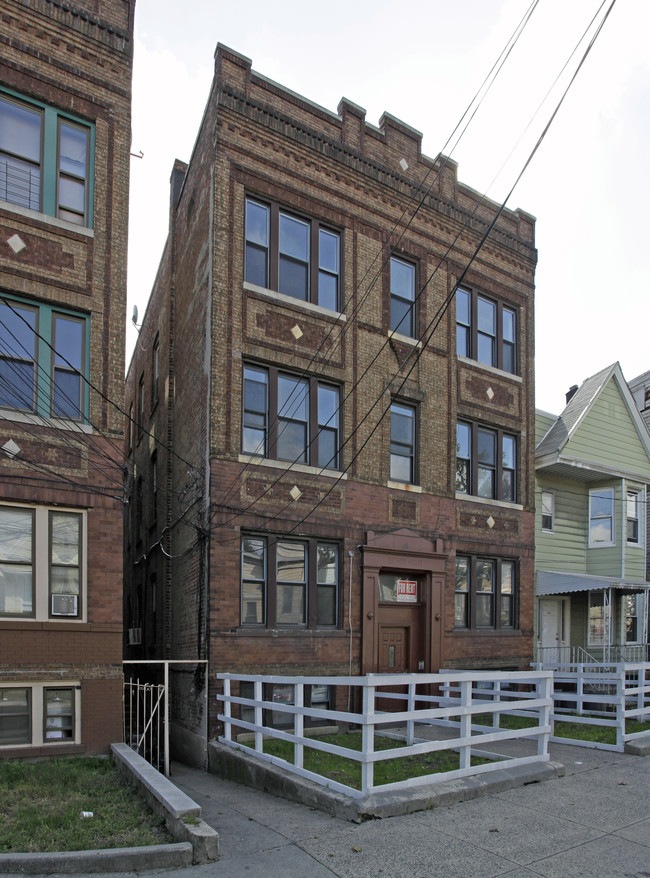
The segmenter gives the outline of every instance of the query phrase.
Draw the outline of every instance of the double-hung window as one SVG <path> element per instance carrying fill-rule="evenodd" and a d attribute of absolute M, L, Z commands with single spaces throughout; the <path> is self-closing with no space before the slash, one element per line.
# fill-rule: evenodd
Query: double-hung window
<path fill-rule="evenodd" d="M 480 363 L 498 368 L 513 374 L 517 374 L 517 312 L 502 303 L 479 294 L 475 291 L 459 288 L 456 292 L 456 347 L 457 355 L 476 360 Z"/>
<path fill-rule="evenodd" d="M 390 480 L 406 483 L 414 483 L 416 479 L 416 407 L 401 403 L 395 402 L 391 406 L 391 417 L 390 428 L 391 432 L 390 451 Z"/>
<path fill-rule="evenodd" d="M 247 365 L 244 367 L 243 398 L 242 452 L 279 460 L 311 465 L 328 469 L 338 469 L 339 465 L 339 387 L 316 379 L 297 376 L 283 372 L 274 367 Z"/>
<path fill-rule="evenodd" d="M 635 491 L 628 491 L 626 499 L 626 515 L 627 543 L 633 545 L 639 545 L 641 541 L 640 520 L 641 516 L 640 493 Z"/>
<path fill-rule="evenodd" d="M 245 281 L 337 312 L 341 306 L 341 237 L 339 232 L 316 221 L 291 214 L 278 205 L 246 198 Z"/>
<path fill-rule="evenodd" d="M 43 683 L 36 683 L 29 685 L 6 686 L 0 689 L 0 747 L 34 746 L 78 743 L 80 738 L 80 687 L 78 683 L 58 685 L 51 685 Z"/>
<path fill-rule="evenodd" d="M 499 558 L 484 558 L 476 556 L 457 556 L 456 561 L 455 588 L 455 628 L 460 629 L 494 628 L 501 629 L 512 629 L 515 625 L 516 571 L 515 561 Z"/>
<path fill-rule="evenodd" d="M 0 95 L 0 199 L 18 206 L 42 212 L 78 225 L 92 226 L 92 156 L 94 148 L 94 127 L 47 105 L 21 99 L 2 91 Z"/>
<path fill-rule="evenodd" d="M 151 396 L 152 410 L 158 401 L 159 395 L 159 356 L 160 340 L 158 332 L 155 337 L 152 349 L 152 373 Z"/>
<path fill-rule="evenodd" d="M 642 623 L 644 602 L 642 594 L 628 594 L 622 596 L 622 611 L 623 643 L 632 644 L 643 642 L 643 627 Z"/>
<path fill-rule="evenodd" d="M 241 538 L 241 624 L 269 628 L 284 627 L 332 628 L 338 626 L 340 594 L 339 544 L 314 539 L 302 540 L 288 539 L 278 536 L 260 536 L 253 534 Z"/>
<path fill-rule="evenodd" d="M 0 297 L 0 407 L 31 412 L 47 417 L 53 416 L 83 421 L 88 411 L 88 383 L 86 379 L 89 369 L 88 339 L 89 329 L 88 318 L 54 307 L 47 303 L 31 304 L 4 295 Z"/>
<path fill-rule="evenodd" d="M 456 492 L 485 498 L 511 502 L 517 502 L 517 437 L 497 429 L 491 429 L 475 423 L 458 422 L 456 440 Z"/>
<path fill-rule="evenodd" d="M 555 515 L 555 493 L 543 491 L 541 494 L 541 528 L 543 532 L 552 533 L 554 532 Z"/>
<path fill-rule="evenodd" d="M 31 744 L 32 739 L 31 706 L 31 689 L 27 687 L 0 688 L 0 746 Z"/>
<path fill-rule="evenodd" d="M 415 291 L 416 273 L 414 264 L 393 256 L 390 260 L 390 330 L 412 338 L 415 338 Z"/>
<path fill-rule="evenodd" d="M 153 526 L 157 520 L 158 506 L 158 455 L 157 450 L 152 453 L 150 460 L 150 526 Z"/>
<path fill-rule="evenodd" d="M 0 617 L 29 618 L 43 621 L 49 619 L 83 619 L 84 535 L 84 518 L 82 513 L 57 509 L 0 506 Z"/>
<path fill-rule="evenodd" d="M 588 646 L 599 646 L 608 645 L 611 641 L 611 617 L 609 597 L 605 591 L 588 591 Z"/>
<path fill-rule="evenodd" d="M 589 499 L 589 544 L 593 547 L 604 547 L 614 545 L 614 488 L 607 487 L 590 490 Z"/>
<path fill-rule="evenodd" d="M 140 376 L 138 384 L 138 439 L 140 439 L 144 430 L 145 408 L 145 391 L 144 372 Z"/>

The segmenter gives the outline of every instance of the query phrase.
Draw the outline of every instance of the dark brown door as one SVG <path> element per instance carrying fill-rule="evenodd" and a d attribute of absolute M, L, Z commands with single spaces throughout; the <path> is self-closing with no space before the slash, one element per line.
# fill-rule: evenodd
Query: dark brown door
<path fill-rule="evenodd" d="M 410 627 L 396 627 L 380 626 L 380 648 L 379 673 L 408 673 L 410 661 Z"/>
<path fill-rule="evenodd" d="M 393 604 L 381 606 L 379 612 L 379 639 L 378 672 L 387 674 L 414 673 L 425 670 L 426 662 L 423 616 L 423 607 Z M 405 699 L 377 698 L 377 711 L 398 711 L 405 710 L 407 706 Z M 406 686 L 397 686 L 384 690 L 403 694 L 408 691 Z"/>

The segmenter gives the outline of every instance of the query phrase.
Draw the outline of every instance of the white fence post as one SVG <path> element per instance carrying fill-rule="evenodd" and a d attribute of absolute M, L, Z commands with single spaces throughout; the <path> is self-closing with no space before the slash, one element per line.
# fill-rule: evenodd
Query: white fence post
<path fill-rule="evenodd" d="M 263 752 L 263 734 L 262 730 L 263 722 L 263 709 L 260 703 L 263 699 L 263 684 L 261 680 L 254 681 L 254 699 L 256 703 L 254 708 L 255 722 L 255 750 L 258 752 Z"/>
<path fill-rule="evenodd" d="M 626 730 L 625 703 L 625 669 L 623 665 L 619 665 L 617 670 L 616 679 L 616 744 L 618 749 L 622 750 L 624 749 Z"/>
<path fill-rule="evenodd" d="M 364 758 L 361 764 L 361 792 L 365 795 L 369 793 L 372 787 L 374 779 L 374 763 L 365 761 L 365 757 L 374 752 L 374 735 L 375 727 L 374 723 L 375 713 L 375 700 L 376 690 L 374 685 L 370 684 L 366 684 L 363 689 L 363 714 L 362 737 L 362 754 Z"/>
<path fill-rule="evenodd" d="M 585 678 L 584 664 L 579 664 L 577 667 L 576 692 L 576 712 L 581 716 L 583 712 L 584 676 Z"/>
<path fill-rule="evenodd" d="M 416 683 L 409 683 L 408 688 L 408 695 L 407 708 L 409 712 L 413 712 L 415 709 L 415 703 Z M 415 727 L 415 723 L 414 720 L 408 720 L 406 726 L 406 743 L 410 746 L 414 743 L 415 739 L 414 731 Z"/>
<path fill-rule="evenodd" d="M 223 681 L 223 692 L 217 698 L 225 704 L 218 718 L 224 723 L 223 743 L 256 755 L 264 762 L 272 763 L 335 790 L 358 798 L 382 789 L 397 790 L 469 775 L 488 773 L 505 765 L 522 765 L 549 760 L 547 745 L 549 732 L 541 733 L 539 728 L 548 728 L 553 677 L 550 672 L 506 672 L 447 671 L 437 674 L 392 676 L 382 675 L 349 678 L 264 676 L 217 674 L 217 679 Z M 460 753 L 453 769 L 415 777 L 407 770 L 402 780 L 377 786 L 374 771 L 375 762 L 405 758 L 415 754 Z M 384 751 L 375 751 L 376 729 L 391 724 L 391 713 L 376 709 L 384 696 L 384 688 L 398 685 L 407 687 L 400 696 L 401 703 L 408 702 L 408 712 L 398 705 L 398 713 L 404 716 L 402 741 Z M 325 751 L 360 764 L 360 783 L 321 777 L 315 770 L 304 768 L 308 748 Z M 357 750 L 338 740 L 323 738 L 316 742 L 305 736 L 305 715 L 361 726 L 361 749 Z M 352 714 L 336 707 L 339 699 L 332 694 L 329 707 L 305 707 L 306 685 L 336 687 L 362 686 L 360 712 Z M 232 681 L 253 683 L 254 720 L 232 717 Z M 537 715 L 524 728 L 509 729 L 510 723 L 473 723 L 475 705 L 486 720 L 493 713 Z M 493 742 L 504 742 L 525 736 L 532 745 L 525 754 L 496 758 L 489 745 Z M 277 713 L 292 723 L 272 725 L 275 702 L 265 700 L 265 692 L 275 686 L 281 686 L 286 699 L 287 687 L 292 687 L 293 698 L 277 703 Z M 254 742 L 234 741 L 234 731 L 228 736 L 227 728 L 241 723 L 253 732 Z M 265 744 L 266 738 L 293 743 L 293 758 L 281 756 L 279 751 Z M 448 730 L 441 735 L 415 737 L 422 722 Z M 418 686 L 432 686 L 447 697 L 419 695 Z M 485 757 L 487 761 L 474 767 L 472 755 Z M 272 724 L 264 725 L 268 715 Z"/>
<path fill-rule="evenodd" d="M 549 703 L 539 710 L 538 719 L 540 726 L 550 726 L 550 721 L 553 681 L 553 676 L 550 675 L 538 681 L 536 687 L 537 696 L 546 699 Z M 539 756 L 546 755 L 548 751 L 548 745 L 550 733 L 546 733 L 538 735 L 537 744 L 537 753 Z"/>
<path fill-rule="evenodd" d="M 296 683 L 294 687 L 294 705 L 297 709 L 294 715 L 294 735 L 298 738 L 302 738 L 304 734 L 304 715 L 298 710 L 304 706 L 304 683 Z M 298 768 L 303 768 L 304 749 L 304 745 L 296 741 L 294 744 L 294 763 Z"/>
<path fill-rule="evenodd" d="M 473 680 L 462 680 L 460 683 L 460 703 L 462 707 L 469 707 L 472 703 L 472 694 Z M 460 738 L 462 739 L 471 737 L 472 714 L 462 712 L 460 720 Z M 471 761 L 471 746 L 467 744 L 461 745 L 459 753 L 460 757 L 459 769 L 464 769 L 469 768 Z"/>
<path fill-rule="evenodd" d="M 230 697 L 231 695 L 231 683 L 229 678 L 225 678 L 223 681 L 224 709 L 224 737 L 228 743 L 232 740 L 232 718 Z"/>

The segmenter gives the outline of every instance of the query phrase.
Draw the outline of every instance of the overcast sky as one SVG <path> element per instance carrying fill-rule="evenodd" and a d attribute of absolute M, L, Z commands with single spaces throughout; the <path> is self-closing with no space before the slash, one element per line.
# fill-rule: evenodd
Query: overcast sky
<path fill-rule="evenodd" d="M 219 41 L 253 60 L 253 69 L 334 112 L 342 95 L 364 107 L 373 125 L 385 110 L 423 133 L 422 153 L 436 157 L 529 6 L 529 0 L 371 0 L 331 0 L 323 4 L 300 0 L 249 0 L 245 4 L 222 0 L 136 0 L 132 152 L 144 155 L 131 161 L 127 356 L 129 360 L 136 336 L 130 322 L 134 304 L 143 315 L 167 234 L 169 177 L 174 159 L 189 160 L 211 83 L 215 48 Z M 545 140 L 507 206 L 527 210 L 537 218 L 536 331 L 536 406 L 559 414 L 568 387 L 618 360 L 628 381 L 650 368 L 647 277 L 650 133 L 650 4 L 645 0 L 618 0 Z M 559 98 L 557 87 L 523 139 L 519 138 L 599 7 L 602 0 L 540 0 L 519 42 L 460 143 L 446 150 L 459 164 L 459 180 L 499 201 L 506 195 Z M 494 178 L 518 142 L 518 146 L 495 183 Z"/>

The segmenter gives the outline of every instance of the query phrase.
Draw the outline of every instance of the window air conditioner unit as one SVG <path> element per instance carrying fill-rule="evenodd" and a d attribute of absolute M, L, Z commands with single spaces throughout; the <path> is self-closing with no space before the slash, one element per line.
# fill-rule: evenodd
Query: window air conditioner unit
<path fill-rule="evenodd" d="M 78 596 L 71 594 L 52 594 L 51 599 L 51 611 L 52 615 L 63 616 L 77 616 Z"/>
<path fill-rule="evenodd" d="M 128 642 L 130 646 L 141 645 L 142 641 L 142 630 L 139 626 L 138 628 L 130 628 L 128 631 Z"/>

